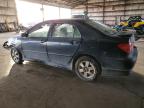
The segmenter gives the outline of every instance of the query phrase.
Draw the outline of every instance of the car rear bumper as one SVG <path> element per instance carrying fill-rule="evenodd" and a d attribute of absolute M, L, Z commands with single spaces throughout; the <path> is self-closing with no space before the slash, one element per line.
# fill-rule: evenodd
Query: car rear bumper
<path fill-rule="evenodd" d="M 117 58 L 110 58 L 112 57 L 108 58 L 105 58 L 105 64 L 102 68 L 102 72 L 103 70 L 102 74 L 107 76 L 108 74 L 108 76 L 111 75 L 109 76 L 114 75 L 128 75 L 130 73 L 136 62 L 137 61 L 138 51 L 136 47 L 135 46 L 133 52 L 129 54 L 126 58 L 121 59 Z"/>
<path fill-rule="evenodd" d="M 134 49 L 132 53 L 127 57 L 125 67 L 128 69 L 132 69 L 134 66 L 137 60 L 138 52 L 137 48 L 135 46 Z"/>

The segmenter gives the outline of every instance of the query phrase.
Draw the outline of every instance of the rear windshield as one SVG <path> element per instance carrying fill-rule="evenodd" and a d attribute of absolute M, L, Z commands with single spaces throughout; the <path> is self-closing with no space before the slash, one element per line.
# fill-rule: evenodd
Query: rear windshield
<path fill-rule="evenodd" d="M 111 35 L 117 33 L 117 31 L 106 25 L 100 22 L 92 20 L 87 20 L 86 23 L 90 25 L 100 31 L 104 33 L 105 34 L 107 34 Z"/>

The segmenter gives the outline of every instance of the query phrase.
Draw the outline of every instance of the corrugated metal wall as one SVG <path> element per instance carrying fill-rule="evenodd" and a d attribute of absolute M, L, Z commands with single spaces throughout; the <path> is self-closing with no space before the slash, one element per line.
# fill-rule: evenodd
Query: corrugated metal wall
<path fill-rule="evenodd" d="M 120 19 L 126 19 L 130 16 L 136 15 L 140 15 L 140 16 L 144 17 L 144 0 L 89 0 L 87 4 L 88 16 L 92 19 L 100 21 L 105 23 L 106 24 L 110 25 L 114 25 L 118 23 L 119 23 Z M 85 10 L 86 12 L 86 5 L 82 5 L 78 6 L 73 9 L 72 10 L 72 14 L 80 14 L 84 12 Z"/>
<path fill-rule="evenodd" d="M 88 10 L 88 16 L 93 19 L 96 20 L 103 22 L 110 25 L 114 25 L 116 24 L 122 19 L 126 18 L 126 20 L 129 16 L 138 15 L 142 15 L 140 16 L 144 17 L 144 0 L 87 0 L 88 2 L 82 5 L 80 5 L 72 9 L 72 14 L 78 14 L 82 13 L 86 10 Z M 15 0 L 0 0 L 0 23 L 11 22 L 17 22 L 17 16 L 16 9 Z"/>
<path fill-rule="evenodd" d="M 16 9 L 15 0 L 0 0 L 0 22 L 5 22 L 7 19 L 8 22 L 12 22 L 17 21 L 17 16 Z"/>
<path fill-rule="evenodd" d="M 0 32 L 5 31 L 9 31 L 8 25 L 9 26 L 11 26 L 11 29 L 15 24 L 13 23 L 17 23 L 17 14 L 15 0 L 0 0 L 0 26 L 1 28 L 0 29 L 2 28 L 3 29 L 7 29 L 5 30 L 1 30 L 0 31 Z"/>

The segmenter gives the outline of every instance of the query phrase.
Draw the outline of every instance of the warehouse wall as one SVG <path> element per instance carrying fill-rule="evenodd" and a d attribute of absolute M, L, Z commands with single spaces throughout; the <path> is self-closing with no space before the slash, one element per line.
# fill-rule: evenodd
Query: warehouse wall
<path fill-rule="evenodd" d="M 126 19 L 130 16 L 136 15 L 140 15 L 140 16 L 144 17 L 144 0 L 89 0 L 87 4 L 74 7 L 76 8 L 72 9 L 72 14 L 80 14 L 87 10 L 88 10 L 88 16 L 92 19 L 100 21 L 105 23 L 106 24 L 110 25 L 114 25 L 118 23 L 119 23 L 120 20 Z M 87 9 L 86 6 L 86 5 L 87 5 Z"/>
<path fill-rule="evenodd" d="M 14 27 L 14 22 L 17 22 L 17 14 L 16 9 L 15 0 L 0 0 L 0 27 L 2 25 L 1 29 L 2 28 L 6 28 L 7 25 L 12 26 L 11 27 L 11 29 L 13 25 Z M 4 27 L 3 27 L 3 23 L 4 24 L 6 24 L 6 26 Z"/>
<path fill-rule="evenodd" d="M 0 0 L 0 22 L 5 22 L 7 19 L 8 22 L 12 22 L 17 21 L 16 10 L 15 0 Z"/>

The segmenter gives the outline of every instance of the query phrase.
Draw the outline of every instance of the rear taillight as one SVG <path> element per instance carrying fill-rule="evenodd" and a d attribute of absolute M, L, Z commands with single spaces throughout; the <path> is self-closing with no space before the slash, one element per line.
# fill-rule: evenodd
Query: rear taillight
<path fill-rule="evenodd" d="M 132 51 L 134 46 L 133 45 L 132 43 L 120 43 L 119 45 L 118 43 L 118 48 L 122 50 L 123 51 L 128 54 Z"/>

